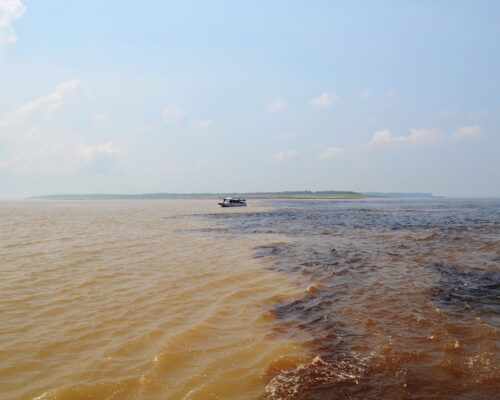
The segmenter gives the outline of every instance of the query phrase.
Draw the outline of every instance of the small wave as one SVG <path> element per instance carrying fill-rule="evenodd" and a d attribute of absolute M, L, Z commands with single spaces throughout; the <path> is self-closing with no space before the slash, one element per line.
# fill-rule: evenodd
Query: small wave
<path fill-rule="evenodd" d="M 333 362 L 329 362 L 322 359 L 321 356 L 317 356 L 308 363 L 300 364 L 295 368 L 280 370 L 270 381 L 267 385 L 265 391 L 265 398 L 270 400 L 283 399 L 307 399 L 318 398 L 332 398 L 337 394 L 348 391 L 347 386 L 359 385 L 359 381 L 370 367 L 371 356 L 361 357 L 356 354 L 345 354 L 340 360 Z"/>

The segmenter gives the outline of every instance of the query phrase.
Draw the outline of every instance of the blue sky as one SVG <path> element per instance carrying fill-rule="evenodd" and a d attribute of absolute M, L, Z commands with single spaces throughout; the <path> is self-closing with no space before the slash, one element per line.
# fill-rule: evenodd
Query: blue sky
<path fill-rule="evenodd" d="M 0 199 L 52 193 L 124 193 L 309 190 L 422 191 L 451 196 L 500 196 L 500 3 L 496 1 L 146 1 L 56 1 L 0 0 Z"/>

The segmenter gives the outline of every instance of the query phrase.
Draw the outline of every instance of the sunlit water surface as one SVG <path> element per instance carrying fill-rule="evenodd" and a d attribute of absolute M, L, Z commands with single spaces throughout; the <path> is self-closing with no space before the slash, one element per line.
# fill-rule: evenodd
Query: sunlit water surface
<path fill-rule="evenodd" d="M 0 398 L 5 399 L 361 399 L 494 399 L 500 391 L 499 341 L 500 315 L 500 202 L 496 200 L 433 200 L 298 201 L 252 201 L 247 208 L 219 209 L 212 200 L 23 202 L 0 203 Z"/>

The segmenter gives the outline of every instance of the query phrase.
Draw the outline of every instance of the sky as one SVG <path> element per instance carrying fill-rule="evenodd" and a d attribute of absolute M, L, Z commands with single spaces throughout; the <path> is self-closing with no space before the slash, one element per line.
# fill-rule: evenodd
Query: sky
<path fill-rule="evenodd" d="M 330 190 L 426 192 L 447 196 L 500 197 L 500 1 L 423 0 L 419 1 L 256 1 L 134 1 L 0 0 L 0 199 L 22 198 L 34 195 L 74 193 L 237 192 L 301 190 Z"/>

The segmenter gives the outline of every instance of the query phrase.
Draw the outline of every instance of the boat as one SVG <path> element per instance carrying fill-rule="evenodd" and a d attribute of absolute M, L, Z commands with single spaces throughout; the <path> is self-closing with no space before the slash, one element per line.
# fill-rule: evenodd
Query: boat
<path fill-rule="evenodd" d="M 218 202 L 218 204 L 222 207 L 240 207 L 247 206 L 246 199 L 240 198 L 236 198 L 234 199 L 230 197 L 226 197 L 228 198 L 224 198 L 222 202 Z"/>

